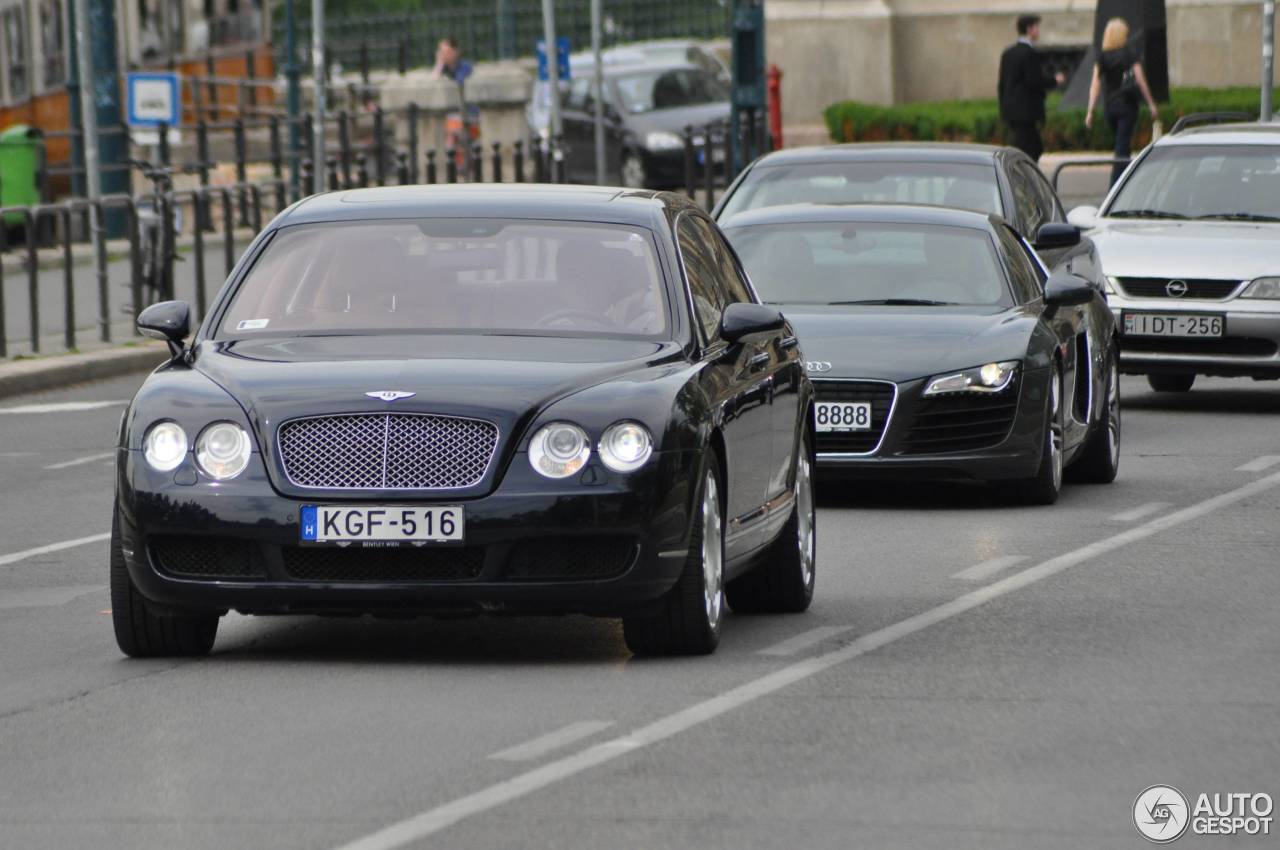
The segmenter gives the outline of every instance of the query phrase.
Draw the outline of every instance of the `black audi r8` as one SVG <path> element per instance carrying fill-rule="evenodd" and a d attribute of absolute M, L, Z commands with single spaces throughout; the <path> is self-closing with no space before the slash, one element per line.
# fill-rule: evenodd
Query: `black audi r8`
<path fill-rule="evenodd" d="M 212 647 L 220 615 L 231 609 L 252 614 L 582 613 L 623 618 L 626 643 L 636 653 L 706 653 L 716 646 L 726 605 L 743 610 L 802 611 L 812 598 L 815 574 L 811 388 L 793 331 L 777 309 L 760 304 L 722 233 L 695 205 L 678 195 L 597 188 L 468 186 L 369 189 L 314 196 L 282 212 L 248 248 L 189 343 L 189 309 L 180 301 L 153 305 L 138 318 L 141 330 L 168 341 L 174 358 L 147 378 L 125 412 L 119 437 L 110 570 L 115 634 L 123 652 L 136 656 L 205 653 Z"/>
<path fill-rule="evenodd" d="M 780 306 L 801 337 L 816 392 L 815 433 L 819 469 L 863 475 L 962 478 L 1006 482 L 1019 500 L 1043 505 L 1057 500 L 1066 471 L 1079 480 L 1109 483 L 1117 475 L 1121 429 L 1117 329 L 1099 288 L 1064 271 L 1050 275 L 1033 248 L 997 216 L 928 206 L 783 205 L 740 213 L 722 223 L 763 299 Z M 1079 231 L 1049 227 L 1041 238 L 1057 247 L 1068 247 Z"/>

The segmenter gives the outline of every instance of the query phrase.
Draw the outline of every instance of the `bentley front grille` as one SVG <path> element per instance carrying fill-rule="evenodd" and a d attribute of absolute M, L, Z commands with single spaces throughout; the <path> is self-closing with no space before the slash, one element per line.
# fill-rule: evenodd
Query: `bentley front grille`
<path fill-rule="evenodd" d="M 480 483 L 494 457 L 499 431 L 490 421 L 430 414 L 388 414 L 333 415 L 291 420 L 279 427 L 278 440 L 283 468 L 290 482 L 304 488 L 346 490 L 430 490 L 467 488 Z"/>

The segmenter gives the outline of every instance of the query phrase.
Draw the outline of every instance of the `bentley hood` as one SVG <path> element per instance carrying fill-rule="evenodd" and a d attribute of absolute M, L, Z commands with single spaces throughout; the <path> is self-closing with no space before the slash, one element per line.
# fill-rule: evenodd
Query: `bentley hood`
<path fill-rule="evenodd" d="M 798 334 L 812 378 L 867 378 L 903 382 L 994 361 L 1024 358 L 1035 321 L 1031 314 L 1018 308 L 961 306 L 908 307 L 819 305 L 783 305 L 782 310 Z"/>
<path fill-rule="evenodd" d="M 1130 221 L 1103 219 L 1099 227 L 1089 233 L 1097 248 L 1106 274 L 1119 277 L 1152 277 L 1250 280 L 1262 276 L 1280 275 L 1280 224 L 1232 222 Z"/>

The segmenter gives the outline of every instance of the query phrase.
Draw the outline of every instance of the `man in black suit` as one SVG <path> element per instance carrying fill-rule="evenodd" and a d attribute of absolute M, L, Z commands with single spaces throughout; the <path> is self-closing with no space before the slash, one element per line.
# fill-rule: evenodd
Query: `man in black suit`
<path fill-rule="evenodd" d="M 998 94 L 1000 113 L 1012 136 L 1013 145 L 1026 153 L 1034 160 L 1038 160 L 1044 149 L 1039 129 L 1045 118 L 1044 102 L 1048 91 L 1063 83 L 1066 77 L 1060 72 L 1054 76 L 1048 76 L 1043 69 L 1040 54 L 1034 44 L 1039 40 L 1040 17 L 1032 15 L 1022 15 L 1017 20 L 1018 41 L 1002 52 L 999 71 Z"/>

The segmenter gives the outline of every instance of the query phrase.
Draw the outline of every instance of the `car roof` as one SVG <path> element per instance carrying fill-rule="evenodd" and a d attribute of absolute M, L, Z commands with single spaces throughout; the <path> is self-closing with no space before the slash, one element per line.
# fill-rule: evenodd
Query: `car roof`
<path fill-rule="evenodd" d="M 735 214 L 720 225 L 726 229 L 748 226 L 795 223 L 851 222 L 913 224 L 965 227 L 974 229 L 989 230 L 993 224 L 1000 221 L 999 217 L 983 213 L 946 207 L 910 204 L 803 203 L 751 209 Z"/>
<path fill-rule="evenodd" d="M 1201 125 L 1185 129 L 1176 134 L 1166 135 L 1156 142 L 1157 147 L 1188 145 L 1252 145 L 1271 145 L 1280 144 L 1280 122 L 1237 123 Z"/>
<path fill-rule="evenodd" d="M 949 162 L 969 164 L 993 164 L 997 154 L 1008 149 L 993 145 L 935 142 L 907 142 L 877 143 L 858 142 L 818 146 L 789 148 L 769 153 L 757 160 L 754 168 L 801 163 L 864 161 L 889 162 Z"/>
<path fill-rule="evenodd" d="M 651 226 L 655 216 L 664 209 L 694 208 L 694 203 L 680 194 L 609 187 L 530 184 L 444 184 L 383 187 L 334 191 L 310 196 L 287 210 L 276 223 L 281 226 L 308 223 L 427 217 L 518 218 L 609 222 Z"/>

